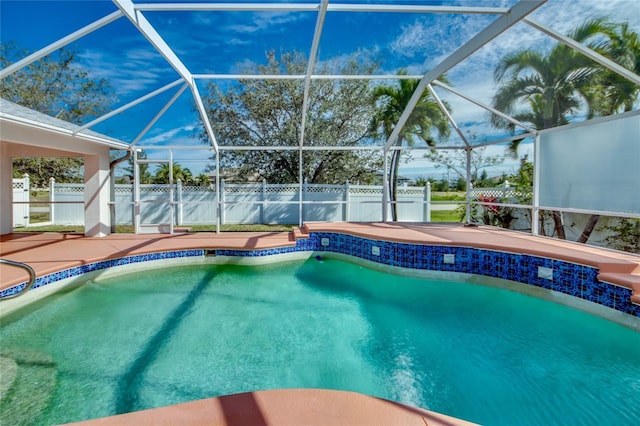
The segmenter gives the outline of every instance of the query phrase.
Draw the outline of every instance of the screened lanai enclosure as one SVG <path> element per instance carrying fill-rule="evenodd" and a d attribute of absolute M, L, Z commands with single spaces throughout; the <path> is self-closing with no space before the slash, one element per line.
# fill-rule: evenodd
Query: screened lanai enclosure
<path fill-rule="evenodd" d="M 33 226 L 33 211 L 45 212 L 47 224 L 82 225 L 87 236 L 102 236 L 116 231 L 116 225 L 132 225 L 134 232 L 178 232 L 200 225 L 218 231 L 226 224 L 301 224 L 311 221 L 456 221 L 471 225 L 479 223 L 586 242 L 594 231 L 602 241 L 640 220 L 639 14 L 633 1 L 361 1 L 323 0 L 316 1 L 188 2 L 114 0 L 110 2 L 2 2 L 2 101 L 0 110 L 2 149 L 1 234 Z M 77 158 L 77 179 L 46 175 L 50 169 L 29 176 L 15 170 L 21 158 Z"/>

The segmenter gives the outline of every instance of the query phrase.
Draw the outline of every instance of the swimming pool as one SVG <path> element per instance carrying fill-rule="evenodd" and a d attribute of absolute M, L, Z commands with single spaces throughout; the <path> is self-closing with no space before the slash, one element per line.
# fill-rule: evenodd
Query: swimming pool
<path fill-rule="evenodd" d="M 2 349 L 15 355 L 24 371 L 37 364 L 46 390 L 54 369 L 58 381 L 49 385 L 52 395 L 38 422 L 61 423 L 243 391 L 289 387 L 318 387 L 357 391 L 419 406 L 483 424 L 530 425 L 556 423 L 560 418 L 576 424 L 632 424 L 640 414 L 636 401 L 640 396 L 640 332 L 571 308 L 512 291 L 458 281 L 391 275 L 321 255 L 323 260 L 308 259 L 263 266 L 204 265 L 154 269 L 141 273 L 97 280 L 33 306 L 1 328 Z"/>

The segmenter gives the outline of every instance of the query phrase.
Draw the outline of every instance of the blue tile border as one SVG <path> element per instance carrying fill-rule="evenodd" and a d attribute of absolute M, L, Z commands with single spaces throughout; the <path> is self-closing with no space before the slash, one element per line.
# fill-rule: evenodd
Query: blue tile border
<path fill-rule="evenodd" d="M 191 250 L 180 250 L 129 256 L 101 261 L 75 267 L 38 277 L 35 282 L 33 288 L 37 288 L 60 281 L 64 279 L 82 275 L 86 273 L 123 265 L 139 263 L 155 260 L 160 260 L 177 258 L 196 257 L 204 255 L 204 249 L 193 249 Z M 12 287 L 0 291 L 0 298 L 18 293 L 28 283 L 24 282 Z"/>
<path fill-rule="evenodd" d="M 599 281 L 597 268 L 559 260 L 524 254 L 459 246 L 430 245 L 392 242 L 330 232 L 311 232 L 307 238 L 297 240 L 294 246 L 255 250 L 215 249 L 217 256 L 260 257 L 305 251 L 328 252 L 345 254 L 385 265 L 424 270 L 459 272 L 481 275 L 514 281 L 559 292 L 605 306 L 633 316 L 640 317 L 640 306 L 630 303 L 631 289 Z M 107 260 L 76 267 L 39 277 L 36 281 L 34 288 L 86 273 L 116 266 L 156 260 L 204 256 L 206 249 L 192 249 L 152 253 Z M 0 292 L 0 298 L 17 293 L 27 284 L 25 282 Z M 539 277 L 540 268 L 552 269 L 552 279 Z"/>

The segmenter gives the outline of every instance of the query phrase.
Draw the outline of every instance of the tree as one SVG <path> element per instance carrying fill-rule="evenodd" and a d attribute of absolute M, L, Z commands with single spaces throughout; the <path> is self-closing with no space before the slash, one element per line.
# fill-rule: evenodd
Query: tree
<path fill-rule="evenodd" d="M 441 151 L 433 150 L 423 156 L 433 162 L 436 169 L 444 167 L 449 172 L 453 172 L 457 177 L 466 181 L 467 177 L 466 173 L 467 157 L 466 151 L 461 150 L 453 150 Z M 479 181 L 486 180 L 488 176 L 485 168 L 504 163 L 504 156 L 485 156 L 486 147 L 480 147 L 471 150 L 470 174 L 472 187 L 478 187 Z M 476 135 L 471 135 L 468 139 L 472 141 L 476 139 Z"/>
<path fill-rule="evenodd" d="M 415 178 L 414 182 L 414 186 L 421 187 L 425 187 L 429 181 L 426 177 L 423 176 L 419 176 Z"/>
<path fill-rule="evenodd" d="M 631 111 L 637 101 L 640 94 L 640 87 L 629 80 L 603 66 L 599 66 L 595 83 L 587 89 L 586 95 L 589 105 L 589 117 L 610 115 L 626 111 Z M 600 25 L 599 32 L 605 37 L 591 43 L 590 47 L 605 56 L 637 74 L 640 74 L 640 37 L 637 33 L 629 29 L 629 23 L 611 24 L 604 21 L 598 21 Z"/>
<path fill-rule="evenodd" d="M 173 183 L 177 183 L 177 180 L 181 180 L 184 185 L 187 185 L 193 183 L 193 176 L 189 168 L 184 168 L 178 163 L 173 163 Z M 164 163 L 158 168 L 155 173 L 154 183 L 164 184 L 169 183 L 169 177 L 171 169 L 169 163 Z"/>
<path fill-rule="evenodd" d="M 30 178 L 30 186 L 34 188 L 44 188 L 48 187 L 51 176 L 59 183 L 79 183 L 83 182 L 82 172 L 83 162 L 81 158 L 67 157 L 65 158 L 17 158 L 13 160 L 13 178 L 20 178 L 26 173 Z"/>
<path fill-rule="evenodd" d="M 424 91 L 408 119 L 399 134 L 395 145 L 399 147 L 405 143 L 410 146 L 420 139 L 433 147 L 436 143 L 433 135 L 434 129 L 440 139 L 449 135 L 450 131 L 448 120 L 445 114 L 440 108 L 437 102 L 433 99 L 428 91 Z M 400 117 L 406 108 L 412 96 L 419 84 L 419 80 L 413 79 L 402 79 L 393 85 L 383 85 L 376 87 L 373 91 L 373 96 L 376 106 L 376 111 L 370 127 L 388 139 Z M 391 155 L 389 175 L 389 191 L 392 203 L 392 220 L 397 221 L 397 180 L 401 154 L 401 150 L 393 150 Z M 400 74 L 406 74 L 406 70 L 401 70 Z M 450 110 L 449 105 L 444 105 Z"/>
<path fill-rule="evenodd" d="M 228 87 L 213 83 L 208 86 L 208 92 L 203 100 L 219 145 L 266 147 L 261 150 L 224 151 L 220 158 L 221 167 L 233 170 L 238 181 L 266 179 L 269 183 L 290 183 L 299 181 L 299 150 L 270 150 L 269 147 L 299 147 L 301 130 L 303 98 L 303 81 L 295 79 L 244 79 L 234 86 Z M 371 115 L 372 105 L 369 82 L 365 80 L 314 80 L 310 85 L 304 142 L 304 146 L 328 147 L 343 146 L 352 147 L 368 145 L 368 119 Z M 338 184 L 349 180 L 372 184 L 380 162 L 378 154 L 371 151 L 329 150 L 303 151 L 302 160 L 302 178 L 310 183 Z M 243 72 L 250 74 L 306 74 L 307 60 L 303 54 L 296 52 L 277 55 L 272 51 L 266 54 L 266 64 L 251 63 L 243 67 Z M 317 74 L 343 73 L 348 74 L 367 74 L 374 69 L 376 65 L 360 63 L 353 59 L 344 64 L 328 63 L 320 65 Z M 208 140 L 208 135 L 202 134 L 202 140 Z"/>
<path fill-rule="evenodd" d="M 212 185 L 213 181 L 211 177 L 205 173 L 200 173 L 199 175 L 194 178 L 194 182 L 199 186 L 202 186 L 207 187 L 211 185 Z"/>
<path fill-rule="evenodd" d="M 151 184 L 154 178 L 149 169 L 149 164 L 143 163 L 138 165 L 139 169 L 139 176 L 140 184 Z M 134 161 L 132 156 L 127 160 L 128 166 L 122 168 L 125 173 L 123 176 L 127 179 L 123 180 L 118 183 L 130 183 L 134 181 Z M 137 153 L 137 158 L 143 160 L 148 158 L 146 152 L 141 151 Z"/>
<path fill-rule="evenodd" d="M 92 78 L 77 62 L 77 54 L 73 49 L 63 48 L 52 54 L 44 57 L 30 65 L 12 74 L 0 81 L 0 97 L 51 116 L 76 124 L 80 124 L 105 113 L 116 100 L 108 80 L 101 78 Z M 81 172 L 83 165 L 82 158 L 18 158 L 13 161 L 14 175 L 22 176 L 25 172 L 30 175 L 32 184 L 37 186 L 47 185 L 49 178 L 53 177 L 60 182 L 82 182 Z M 0 42 L 0 68 L 5 68 L 30 53 L 13 42 L 7 43 Z"/>
<path fill-rule="evenodd" d="M 109 81 L 103 78 L 94 78 L 77 62 L 77 52 L 69 48 L 63 48 L 51 54 L 10 75 L 0 82 L 0 97 L 51 116 L 76 124 L 81 124 L 106 113 L 116 99 Z M 0 43 L 0 68 L 5 68 L 20 59 L 26 56 L 30 53 L 13 42 L 9 43 Z"/>
<path fill-rule="evenodd" d="M 613 233 L 604 240 L 612 247 L 619 250 L 640 254 L 640 219 L 618 218 L 616 223 L 605 228 Z"/>
<path fill-rule="evenodd" d="M 520 121 L 527 122 L 539 130 L 568 124 L 571 116 L 586 100 L 592 112 L 598 108 L 596 103 L 599 98 L 594 95 L 594 87 L 602 87 L 603 75 L 602 67 L 563 44 L 556 44 L 548 54 L 533 50 L 524 50 L 505 56 L 494 71 L 495 80 L 500 86 L 493 100 L 493 106 Z M 584 43 L 599 36 L 606 36 L 613 26 L 602 19 L 595 19 L 586 22 L 571 32 L 568 36 L 579 42 Z M 560 213 L 552 212 L 557 236 L 561 239 L 566 239 Z M 493 126 L 514 130 L 514 125 L 500 117 L 492 115 Z M 590 229 L 586 229 L 579 241 L 585 243 L 597 222 L 597 216 L 589 224 Z M 520 140 L 515 140 L 511 147 L 512 153 L 517 153 L 517 146 Z M 527 104 L 528 108 L 517 110 L 517 105 Z"/>

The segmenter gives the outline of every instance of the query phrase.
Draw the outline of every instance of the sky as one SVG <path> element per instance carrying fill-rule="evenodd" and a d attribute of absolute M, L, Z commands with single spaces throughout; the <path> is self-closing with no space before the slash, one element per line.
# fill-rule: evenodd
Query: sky
<path fill-rule="evenodd" d="M 330 12 L 326 16 L 318 52 L 317 66 L 354 57 L 371 58 L 380 64 L 379 74 L 394 74 L 403 67 L 411 74 L 424 74 L 494 20 L 497 15 L 473 14 L 354 13 Z M 241 72 L 248 63 L 263 63 L 266 50 L 310 52 L 317 15 L 313 12 L 229 12 L 143 12 L 145 16 L 193 74 L 232 74 Z M 125 16 L 70 44 L 78 52 L 79 64 L 94 76 L 109 79 L 119 100 L 115 107 L 123 105 L 176 80 L 180 77 L 145 38 L 139 34 Z M 117 10 L 116 5 L 110 1 L 94 0 L 59 1 L 22 1 L 0 0 L 0 37 L 3 42 L 14 41 L 30 51 L 35 51 Z M 555 44 L 554 40 L 523 23 L 519 23 L 448 72 L 447 76 L 454 89 L 489 105 L 496 88 L 492 75 L 496 64 L 505 54 L 527 48 L 548 50 Z M 634 0 L 550 0 L 529 17 L 558 32 L 565 34 L 588 19 L 604 16 L 615 22 L 628 22 L 631 29 L 640 32 L 640 9 Z M 187 89 L 140 141 L 139 145 L 160 147 L 170 145 L 203 146 L 196 136 L 203 131 L 198 114 L 194 111 L 192 94 Z M 91 129 L 128 142 L 134 140 L 177 90 L 178 86 L 96 126 Z M 486 111 L 441 89 L 435 91 L 452 106 L 452 116 L 464 132 L 477 135 L 480 142 L 504 134 L 488 126 Z M 443 175 L 442 169 L 437 170 L 415 151 L 411 162 L 403 165 L 400 173 L 409 177 Z M 512 7 L 517 0 L 418 1 L 405 0 L 397 4 L 455 5 L 495 7 Z M 176 151 L 174 157 L 197 174 L 205 167 L 206 151 Z M 488 170 L 490 175 L 515 172 L 517 165 L 511 160 Z M 333 0 L 329 3 L 389 3 L 389 1 Z M 504 146 L 487 148 L 486 155 L 503 155 Z M 151 158 L 167 157 L 166 151 L 146 150 Z M 461 145 L 453 131 L 447 145 Z M 200 93 L 205 93 L 207 80 L 197 80 Z M 318 1 L 296 0 L 295 3 L 318 3 Z M 522 154 L 530 153 L 531 149 L 524 144 Z M 133 3 L 158 2 L 142 0 Z"/>

